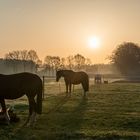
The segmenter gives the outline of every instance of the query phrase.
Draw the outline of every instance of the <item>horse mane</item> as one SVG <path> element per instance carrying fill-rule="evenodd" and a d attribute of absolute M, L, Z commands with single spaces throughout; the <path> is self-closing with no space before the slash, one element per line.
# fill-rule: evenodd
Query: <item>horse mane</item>
<path fill-rule="evenodd" d="M 72 70 L 65 70 L 63 71 L 74 72 L 73 70 Z"/>

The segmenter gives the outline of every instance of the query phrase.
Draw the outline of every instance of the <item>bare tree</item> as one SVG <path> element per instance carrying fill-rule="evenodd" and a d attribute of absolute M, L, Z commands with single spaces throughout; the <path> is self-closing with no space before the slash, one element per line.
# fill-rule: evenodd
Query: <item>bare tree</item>
<path fill-rule="evenodd" d="M 16 73 L 17 71 L 17 62 L 16 64 L 17 61 L 15 60 L 20 60 L 20 51 L 11 51 L 13 52 L 8 52 L 10 53 L 5 54 L 6 64 L 11 66 L 12 67 L 13 67 L 13 72 Z M 12 64 L 13 65 L 11 65 L 11 64 Z"/>
<path fill-rule="evenodd" d="M 76 68 L 79 70 L 82 68 L 83 65 L 84 67 L 85 63 L 85 57 L 79 54 L 78 54 L 74 56 L 74 60 Z"/>
<path fill-rule="evenodd" d="M 20 56 L 23 63 L 24 69 L 25 72 L 26 70 L 26 63 L 28 60 L 28 51 L 27 50 L 23 50 L 21 51 L 20 52 Z"/>
<path fill-rule="evenodd" d="M 66 59 L 65 58 L 61 58 L 60 61 L 60 67 L 61 69 L 65 69 L 66 65 Z"/>
<path fill-rule="evenodd" d="M 88 71 L 89 70 L 92 63 L 90 59 L 88 58 L 86 58 L 85 61 L 85 70 Z"/>
<path fill-rule="evenodd" d="M 92 63 L 90 59 L 88 58 L 86 58 L 85 61 L 85 65 L 90 66 Z"/>
<path fill-rule="evenodd" d="M 42 62 L 43 61 L 39 60 L 39 58 L 35 50 L 29 50 L 28 55 L 28 60 L 29 60 L 35 63 L 36 67 L 36 71 L 37 73 L 37 69 L 41 66 Z"/>
<path fill-rule="evenodd" d="M 53 67 L 56 71 L 60 66 L 60 57 L 58 56 L 53 56 L 52 59 L 53 65 Z"/>
<path fill-rule="evenodd" d="M 16 51 L 13 51 L 6 54 L 5 57 L 6 60 L 13 60 L 9 62 L 13 62 L 13 64 L 15 68 L 15 70 L 18 68 L 16 68 L 18 64 L 17 62 L 19 62 L 23 64 L 23 70 L 26 71 L 26 64 L 31 66 L 31 71 L 33 71 L 33 68 L 35 64 L 37 67 L 37 62 L 39 59 L 36 52 L 34 50 L 30 50 L 29 52 L 26 50 L 20 50 Z M 29 62 L 30 61 L 32 62 Z"/>
<path fill-rule="evenodd" d="M 23 60 L 27 61 L 28 59 L 28 51 L 27 50 L 24 50 L 20 51 L 20 59 Z"/>
<path fill-rule="evenodd" d="M 46 56 L 44 61 L 45 65 L 45 69 L 48 69 L 49 71 L 49 76 L 51 71 L 52 65 L 52 56 Z"/>
<path fill-rule="evenodd" d="M 11 52 L 10 52 L 6 54 L 5 55 L 5 59 L 12 59 L 13 60 L 14 59 L 19 60 L 20 58 L 20 51 L 13 51 Z"/>
<path fill-rule="evenodd" d="M 71 55 L 66 58 L 66 59 L 68 67 L 68 69 L 73 69 L 74 65 L 74 57 Z"/>
<path fill-rule="evenodd" d="M 49 70 L 49 74 L 51 70 L 52 71 L 54 72 L 55 69 L 56 71 L 59 67 L 60 69 L 61 61 L 59 56 L 46 56 L 45 58 L 45 62 L 46 68 L 50 69 Z"/>
<path fill-rule="evenodd" d="M 39 58 L 37 54 L 36 51 L 32 50 L 29 50 L 28 55 L 28 59 L 36 63 L 38 63 L 36 62 L 40 59 Z"/>

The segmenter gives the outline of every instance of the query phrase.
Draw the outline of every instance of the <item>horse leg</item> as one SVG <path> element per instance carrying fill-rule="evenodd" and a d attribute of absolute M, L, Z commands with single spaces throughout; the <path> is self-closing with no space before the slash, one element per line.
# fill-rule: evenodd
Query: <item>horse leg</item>
<path fill-rule="evenodd" d="M 33 125 L 36 119 L 36 104 L 34 98 L 28 98 L 29 102 L 29 116 L 26 123 L 27 125 L 28 126 Z"/>
<path fill-rule="evenodd" d="M 69 94 L 71 97 L 71 90 L 72 84 L 70 82 L 69 87 Z"/>
<path fill-rule="evenodd" d="M 0 99 L 1 107 L 2 107 L 2 111 L 4 114 L 5 119 L 6 119 L 8 125 L 10 122 L 10 118 L 6 108 L 5 100 L 4 99 Z"/>
<path fill-rule="evenodd" d="M 86 96 L 86 90 L 85 83 L 82 83 L 82 85 L 84 92 L 84 96 Z"/>
<path fill-rule="evenodd" d="M 31 98 L 30 100 L 30 104 L 32 112 L 30 117 L 29 124 L 29 125 L 33 125 L 36 120 L 36 104 L 34 98 Z"/>
<path fill-rule="evenodd" d="M 66 95 L 68 92 L 68 83 L 66 83 Z"/>
<path fill-rule="evenodd" d="M 73 85 L 69 84 L 69 91 L 71 94 L 71 86 Z"/>
<path fill-rule="evenodd" d="M 24 126 L 28 124 L 29 121 L 32 114 L 32 109 L 30 101 L 31 102 L 28 97 L 29 107 L 29 114 L 27 119 L 24 125 Z"/>

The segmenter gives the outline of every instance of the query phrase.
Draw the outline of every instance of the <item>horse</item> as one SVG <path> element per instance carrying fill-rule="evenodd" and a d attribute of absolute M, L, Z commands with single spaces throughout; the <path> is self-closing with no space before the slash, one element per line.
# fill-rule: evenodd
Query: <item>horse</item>
<path fill-rule="evenodd" d="M 87 73 L 80 71 L 82 72 L 75 72 L 71 70 L 58 70 L 56 73 L 56 81 L 58 82 L 61 77 L 64 77 L 64 79 L 66 87 L 66 93 L 70 93 L 71 95 L 71 88 L 72 84 L 74 85 L 81 84 L 82 84 L 82 85 L 84 92 L 84 96 L 86 96 L 86 92 L 89 91 L 89 78 L 87 74 Z"/>
<path fill-rule="evenodd" d="M 24 72 L 22 73 L 20 73 L 8 75 L 0 74 L 0 102 L 2 109 L 2 111 L 5 117 L 8 124 L 10 123 L 10 119 L 6 108 L 5 99 L 13 100 L 21 97 L 24 95 L 26 95 L 28 99 L 29 105 L 29 115 L 25 124 L 26 125 L 28 126 L 33 125 L 36 120 L 36 113 L 39 114 L 43 113 L 42 112 L 42 81 L 40 77 L 35 74 Z M 37 96 L 37 100 L 35 102 L 35 96 Z"/>
<path fill-rule="evenodd" d="M 95 75 L 95 84 L 101 84 L 102 82 L 102 78 L 100 74 L 96 74 L 98 75 Z"/>

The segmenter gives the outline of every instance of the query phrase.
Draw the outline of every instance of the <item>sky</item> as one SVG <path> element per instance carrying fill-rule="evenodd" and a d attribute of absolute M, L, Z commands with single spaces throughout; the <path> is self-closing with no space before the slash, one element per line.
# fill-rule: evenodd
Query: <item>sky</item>
<path fill-rule="evenodd" d="M 110 61 L 106 58 L 111 55 L 112 51 L 120 44 L 127 41 L 136 43 L 140 45 L 140 31 L 139 27 L 140 23 L 140 0 L 0 0 L 0 57 L 4 57 L 5 54 L 11 51 L 16 50 L 27 50 L 34 49 L 37 53 L 40 59 L 44 60 L 45 56 L 50 55 L 55 56 L 66 57 L 70 55 L 74 55 L 78 53 L 82 55 L 86 58 L 90 58 L 93 63 L 107 63 Z M 89 39 L 94 37 L 98 38 L 99 42 L 98 46 L 91 48 L 89 44 Z"/>

